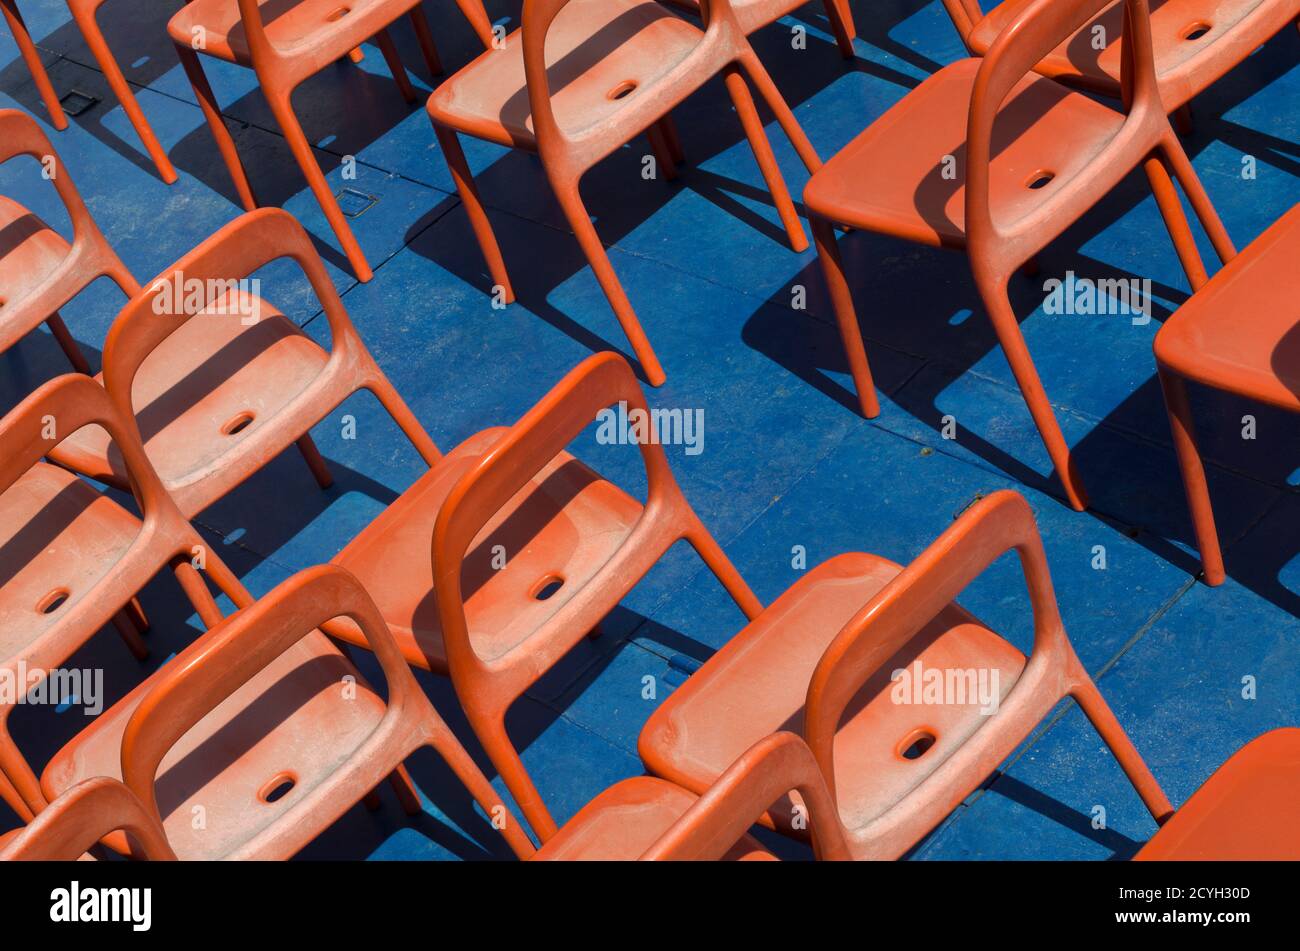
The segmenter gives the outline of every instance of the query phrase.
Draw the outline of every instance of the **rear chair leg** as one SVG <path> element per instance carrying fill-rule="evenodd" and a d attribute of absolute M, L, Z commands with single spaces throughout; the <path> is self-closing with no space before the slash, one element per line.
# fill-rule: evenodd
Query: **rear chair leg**
<path fill-rule="evenodd" d="M 809 215 L 818 256 L 829 291 L 834 312 L 862 414 L 869 419 L 877 418 L 880 411 L 878 399 L 850 289 L 846 279 L 833 227 L 830 222 L 815 215 Z"/>
<path fill-rule="evenodd" d="M 333 483 L 332 475 L 324 459 L 309 434 L 304 434 L 295 443 L 317 483 L 321 489 L 329 489 Z"/>
<path fill-rule="evenodd" d="M 1158 367 L 1158 373 L 1169 419 L 1172 436 L 1207 585 L 1214 586 L 1222 584 L 1226 576 L 1203 464 L 1197 447 L 1190 405 L 1184 380 L 1163 367 Z"/>
<path fill-rule="evenodd" d="M 455 130 L 434 123 L 434 130 L 484 258 L 494 285 L 502 289 L 505 304 L 513 302 L 515 297 L 501 252 L 476 186 L 473 176 Z"/>
<path fill-rule="evenodd" d="M 90 366 L 57 310 L 46 320 L 46 324 L 54 338 L 64 352 L 76 372 L 86 375 L 91 375 Z"/>
<path fill-rule="evenodd" d="M 808 248 L 808 242 L 792 200 L 777 163 L 748 87 L 740 73 L 733 67 L 728 67 L 724 73 L 724 80 L 750 145 L 788 236 L 792 250 L 799 254 Z"/>

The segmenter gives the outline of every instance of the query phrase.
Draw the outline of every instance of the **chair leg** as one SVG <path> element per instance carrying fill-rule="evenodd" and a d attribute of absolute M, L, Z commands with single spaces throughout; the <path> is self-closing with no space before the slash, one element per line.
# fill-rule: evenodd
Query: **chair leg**
<path fill-rule="evenodd" d="M 233 182 L 238 198 L 246 211 L 257 210 L 258 204 L 232 136 L 227 128 L 212 90 L 207 80 L 197 53 L 186 45 L 176 44 L 177 53 L 214 138 Z"/>
<path fill-rule="evenodd" d="M 674 162 L 680 165 L 685 161 L 685 155 L 675 122 L 669 112 L 657 122 Z"/>
<path fill-rule="evenodd" d="M 1072 662 L 1077 669 L 1075 686 L 1069 691 L 1114 756 L 1157 823 L 1163 824 L 1173 813 L 1173 807 L 1139 753 L 1093 682 L 1076 659 Z"/>
<path fill-rule="evenodd" d="M 409 104 L 416 102 L 416 94 L 403 65 L 398 51 L 387 29 L 382 29 L 373 38 L 379 48 L 404 100 Z"/>
<path fill-rule="evenodd" d="M 845 277 L 842 259 L 839 254 L 834 229 L 830 222 L 815 215 L 810 215 L 810 222 L 818 256 L 829 291 L 832 305 L 855 387 L 860 408 L 865 418 L 872 419 L 879 415 L 880 408 L 849 286 Z"/>
<path fill-rule="evenodd" d="M 658 387 L 664 383 L 666 376 L 617 276 L 581 198 L 578 181 L 561 183 L 555 189 L 556 196 L 596 277 L 629 341 L 650 385 Z"/>
<path fill-rule="evenodd" d="M 31 810 L 13 785 L 4 774 L 0 771 L 0 799 L 25 823 L 30 822 L 33 817 Z"/>
<path fill-rule="evenodd" d="M 408 16 L 416 35 L 421 51 L 431 75 L 435 77 L 443 75 L 443 68 L 430 27 L 429 22 L 422 6 L 418 5 L 410 11 Z"/>
<path fill-rule="evenodd" d="M 1172 118 L 1173 124 L 1179 134 L 1185 136 L 1190 136 L 1194 131 L 1194 126 L 1193 117 L 1190 104 L 1184 104 L 1174 111 Z"/>
<path fill-rule="evenodd" d="M 7 786 L 17 793 L 25 808 L 18 810 L 27 819 L 41 811 L 48 804 L 40 788 L 39 780 L 26 760 L 15 744 L 8 729 L 8 715 L 15 708 L 11 705 L 0 706 L 0 774 L 5 775 Z"/>
<path fill-rule="evenodd" d="M 1087 496 L 1075 466 L 1073 457 L 1063 435 L 1032 360 L 1011 306 L 1005 281 L 1000 281 L 995 290 L 987 288 L 980 281 L 980 293 L 1003 350 L 1071 506 L 1078 511 L 1085 511 L 1088 505 Z"/>
<path fill-rule="evenodd" d="M 516 299 L 500 249 L 480 197 L 471 171 L 455 130 L 434 123 L 435 134 L 469 219 L 494 284 L 503 290 L 505 303 L 511 303 Z"/>
<path fill-rule="evenodd" d="M 456 4 L 486 50 L 493 48 L 493 32 L 492 25 L 481 0 L 456 0 Z"/>
<path fill-rule="evenodd" d="M 400 764 L 388 777 L 390 785 L 407 815 L 418 815 L 424 810 L 417 790 L 404 764 Z"/>
<path fill-rule="evenodd" d="M 205 630 L 210 630 L 222 622 L 223 616 L 211 593 L 192 563 L 183 557 L 178 557 L 173 563 L 173 572 L 187 599 L 195 609 Z M 209 558 L 215 557 L 209 548 L 205 556 L 205 564 Z"/>
<path fill-rule="evenodd" d="M 1196 443 L 1192 415 L 1184 380 L 1161 366 L 1158 373 L 1171 429 L 1172 436 L 1207 585 L 1216 586 L 1222 584 L 1226 576 L 1203 464 Z"/>
<path fill-rule="evenodd" d="M 58 96 L 40 59 L 40 55 L 17 8 L 15 0 L 0 0 L 0 10 L 3 14 L 22 57 L 30 72 L 39 94 L 46 108 L 53 126 L 58 130 L 65 130 L 68 126 L 68 120 L 63 110 Z"/>
<path fill-rule="evenodd" d="M 1225 263 L 1236 255 L 1236 250 L 1209 197 L 1180 143 L 1175 139 L 1171 139 L 1163 150 L 1172 167 L 1172 173 L 1182 187 L 1194 211 L 1207 234 L 1221 262 Z"/>
<path fill-rule="evenodd" d="M 309 434 L 304 434 L 295 444 L 319 486 L 322 490 L 330 488 L 333 483 L 332 475 L 327 464 Z"/>
<path fill-rule="evenodd" d="M 366 386 L 398 426 L 427 464 L 432 467 L 443 455 L 399 393 L 385 377 L 381 376 Z"/>
<path fill-rule="evenodd" d="M 504 817 L 504 827 L 499 830 L 516 856 L 522 859 L 529 857 L 537 850 L 521 824 L 503 803 L 500 797 L 479 768 L 450 730 L 440 723 L 430 743 L 491 821 L 499 821 L 499 817 Z"/>
<path fill-rule="evenodd" d="M 292 107 L 290 90 L 264 90 L 268 104 L 284 135 L 288 145 L 351 265 L 359 282 L 366 283 L 372 279 L 373 273 L 319 165 Z"/>
<path fill-rule="evenodd" d="M 829 20 L 836 38 L 837 44 L 842 55 L 846 59 L 851 59 L 855 55 L 853 41 L 856 36 L 856 29 L 849 0 L 824 0 Z"/>
<path fill-rule="evenodd" d="M 736 68 L 728 67 L 724 72 L 724 82 L 789 239 L 792 250 L 800 254 L 808 248 L 808 241 L 762 124 L 756 107 L 744 78 Z"/>
<path fill-rule="evenodd" d="M 476 735 L 523 814 L 530 827 L 543 844 L 554 836 L 559 829 L 524 766 L 507 733 L 504 722 L 505 711 L 493 716 L 476 715 L 465 710 Z M 488 800 L 499 805 L 499 797 L 492 793 Z M 455 764 L 448 759 L 448 763 L 456 770 Z M 440 750 L 446 760 L 448 755 Z M 475 794 L 476 800 L 483 801 Z"/>
<path fill-rule="evenodd" d="M 1159 209 L 1176 251 L 1193 291 L 1197 290 L 1208 281 L 1208 276 L 1172 179 L 1169 167 L 1163 156 L 1157 154 L 1148 157 L 1144 162 L 1144 167 Z"/>
<path fill-rule="evenodd" d="M 88 362 L 57 310 L 46 320 L 46 324 L 54 338 L 64 352 L 76 372 L 87 375 L 92 375 Z"/>
<path fill-rule="evenodd" d="M 686 534 L 685 538 L 749 620 L 755 620 L 763 610 L 762 603 L 753 592 L 717 542 L 702 524 L 697 522 Z"/>
<path fill-rule="evenodd" d="M 179 179 L 176 171 L 139 105 L 131 88 L 98 26 L 94 8 L 73 1 L 69 6 L 72 16 L 116 97 L 165 183 L 172 184 Z"/>
<path fill-rule="evenodd" d="M 646 135 L 659 168 L 663 173 L 664 181 L 674 181 L 678 175 L 676 163 L 669 145 L 664 136 L 661 128 L 657 123 L 649 126 L 646 130 Z"/>
<path fill-rule="evenodd" d="M 125 611 L 119 611 L 112 617 L 112 622 L 119 635 L 137 661 L 141 661 L 149 657 L 149 649 L 129 616 Z"/>
<path fill-rule="evenodd" d="M 818 170 L 822 163 L 810 141 L 759 59 L 752 49 L 738 61 L 770 109 L 810 174 Z"/>

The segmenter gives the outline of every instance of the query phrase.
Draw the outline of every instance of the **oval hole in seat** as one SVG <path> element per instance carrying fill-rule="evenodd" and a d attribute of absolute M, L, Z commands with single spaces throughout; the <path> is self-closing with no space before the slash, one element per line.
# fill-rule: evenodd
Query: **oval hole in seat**
<path fill-rule="evenodd" d="M 245 411 L 238 414 L 221 426 L 221 432 L 226 435 L 235 435 L 244 429 L 254 421 L 254 414 L 250 411 Z"/>
<path fill-rule="evenodd" d="M 291 791 L 296 784 L 296 778 L 290 773 L 286 772 L 278 774 L 266 783 L 258 793 L 258 798 L 265 803 L 272 804 L 281 799 Z"/>
<path fill-rule="evenodd" d="M 625 80 L 617 85 L 607 93 L 607 98 L 611 100 L 621 100 L 634 92 L 638 85 L 636 81 L 632 80 Z"/>
<path fill-rule="evenodd" d="M 540 580 L 534 587 L 530 596 L 536 600 L 544 601 L 554 596 L 564 584 L 564 579 L 557 575 L 548 575 Z"/>
<path fill-rule="evenodd" d="M 40 613 L 48 615 L 53 613 L 66 602 L 70 594 L 67 588 L 60 587 L 51 591 L 40 600 L 35 609 Z"/>
<path fill-rule="evenodd" d="M 1033 189 L 1039 189 L 1045 186 L 1054 179 L 1055 175 L 1052 171 L 1041 170 L 1032 174 L 1026 182 L 1026 187 Z"/>
<path fill-rule="evenodd" d="M 1194 41 L 1202 37 L 1211 30 L 1211 24 L 1202 21 L 1198 21 L 1191 24 L 1184 29 L 1181 34 L 1183 39 L 1189 41 Z"/>
<path fill-rule="evenodd" d="M 936 741 L 935 735 L 927 730 L 922 729 L 911 732 L 899 745 L 898 753 L 903 759 L 915 760 L 920 758 L 931 749 Z"/>

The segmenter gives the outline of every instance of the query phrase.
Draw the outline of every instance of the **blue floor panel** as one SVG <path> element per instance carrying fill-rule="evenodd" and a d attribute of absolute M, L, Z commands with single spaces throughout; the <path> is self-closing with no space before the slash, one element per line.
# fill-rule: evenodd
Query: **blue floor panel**
<path fill-rule="evenodd" d="M 762 601 L 769 603 L 809 567 L 845 551 L 869 551 L 906 564 L 975 500 L 1005 487 L 1022 491 L 1038 517 L 1068 636 L 1176 806 L 1239 746 L 1265 730 L 1300 722 L 1299 418 L 1194 387 L 1191 393 L 1230 579 L 1216 590 L 1196 581 L 1199 566 L 1152 357 L 1152 338 L 1190 291 L 1144 176 L 1133 174 L 1011 281 L 1010 300 L 1093 501 L 1087 514 L 1070 511 L 982 305 L 965 256 L 859 232 L 838 237 L 883 409 L 878 419 L 862 420 L 816 254 L 793 252 L 722 82 L 713 80 L 673 112 L 687 157 L 676 180 L 644 176 L 645 136 L 616 151 L 583 178 L 583 199 L 669 378 L 648 396 L 653 406 L 704 411 L 701 451 L 666 447 L 682 490 Z M 420 101 L 405 104 L 377 46 L 366 44 L 363 62 L 335 64 L 297 89 L 293 104 L 331 189 L 356 204 L 352 227 L 376 274 L 358 284 L 249 69 L 203 60 L 260 201 L 287 208 L 304 224 L 369 349 L 444 453 L 483 428 L 512 424 L 572 366 L 596 349 L 632 353 L 534 156 L 462 137 L 518 298 L 500 306 L 422 102 L 441 79 L 429 74 L 407 22 L 392 31 Z M 21 7 L 59 94 L 76 91 L 98 100 L 55 133 L 10 35 L 0 28 L 0 105 L 35 113 L 109 241 L 138 281 L 148 281 L 243 210 L 165 30 L 172 10 L 147 0 L 113 0 L 99 15 L 109 42 L 181 178 L 165 186 L 60 0 L 22 0 Z M 561 823 L 610 783 L 642 773 L 636 742 L 647 716 L 744 623 L 744 616 L 690 548 L 679 543 L 587 640 L 521 698 L 507 724 L 547 805 Z M 312 433 L 336 480 L 323 492 L 293 449 L 195 519 L 202 533 L 255 594 L 334 555 L 427 468 L 373 396 L 364 392 L 323 413 Z M 910 854 L 913 859 L 1128 858 L 1156 827 L 1079 709 L 1066 703 Z M 753 44 L 824 161 L 932 73 L 965 53 L 938 0 L 858 6 L 855 59 L 840 58 L 822 4 L 810 4 L 755 35 Z M 1288 28 L 1197 100 L 1185 147 L 1238 249 L 1300 199 L 1300 35 Z M 427 750 L 409 763 L 425 812 L 408 818 L 387 788 L 376 811 L 357 805 L 302 854 L 307 859 L 506 859 L 509 850 L 443 764 Z M 201 632 L 196 615 L 168 576 L 143 591 L 152 656 L 136 663 L 109 629 L 69 662 L 105 670 L 105 700 L 112 703 Z M 1151 315 L 1049 314 L 1044 283 L 1066 275 L 1150 281 Z M 961 596 L 962 604 L 1025 651 L 1033 627 L 1017 561 L 1005 556 Z M 0 356 L 0 412 L 69 367 L 44 327 Z M 258 271 L 265 297 L 327 347 L 331 329 L 306 281 L 288 261 Z M 94 368 L 123 293 L 100 279 L 62 310 Z M 81 714 L 26 708 L 14 716 L 14 737 L 38 766 L 80 729 Z M 0 187 L 68 235 L 68 219 L 35 160 L 0 166 Z M 425 2 L 448 74 L 478 55 L 477 41 L 451 0 Z M 572 448 L 607 476 L 642 497 L 646 479 L 635 447 L 597 445 L 592 428 Z M 421 672 L 417 678 L 509 803 L 444 678 Z M 783 175 L 797 203 L 809 175 L 770 113 L 761 107 Z M 492 21 L 516 29 L 519 0 L 489 0 Z M 356 651 L 363 675 L 383 680 L 372 656 Z M 782 856 L 807 857 L 803 846 L 779 843 Z M 1197 231 L 1203 257 L 1217 267 L 1208 239 Z"/>

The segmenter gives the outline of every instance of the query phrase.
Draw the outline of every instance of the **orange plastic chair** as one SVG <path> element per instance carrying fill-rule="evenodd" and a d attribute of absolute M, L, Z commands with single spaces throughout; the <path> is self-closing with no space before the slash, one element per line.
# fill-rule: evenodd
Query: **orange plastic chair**
<path fill-rule="evenodd" d="M 1300 854 L 1300 802 L 1296 796 L 1300 785 L 1300 728 L 1276 729 L 1251 741 L 1221 766 L 1187 801 L 1137 854 L 1135 860 L 1207 860 L 1228 861 L 1299 860 Z"/>
<path fill-rule="evenodd" d="M 389 776 L 408 814 L 420 813 L 420 801 L 401 764 L 416 751 L 428 745 L 441 756 L 521 859 L 534 853 L 532 843 L 417 684 L 378 611 L 356 579 L 337 567 L 316 566 L 291 577 L 263 598 L 214 627 L 87 727 L 54 757 L 42 776 L 43 789 L 52 797 L 94 775 L 120 777 L 160 824 L 181 859 L 288 859 L 298 852 Z M 349 618 L 376 656 L 386 679 L 387 702 L 368 685 L 348 660 L 317 628 L 339 616 Z"/>
<path fill-rule="evenodd" d="M 503 259 L 456 133 L 460 132 L 504 146 L 538 152 L 554 193 L 651 386 L 663 384 L 665 374 L 610 262 L 581 197 L 580 179 L 591 167 L 645 131 L 666 177 L 672 177 L 682 155 L 669 112 L 717 74 L 721 74 L 795 252 L 804 250 L 808 243 L 741 71 L 754 83 L 810 172 L 821 166 L 817 154 L 748 42 L 729 0 L 707 0 L 704 32 L 651 0 L 524 0 L 521 28 L 505 38 L 503 49 L 490 49 L 437 87 L 426 107 L 493 280 L 509 303 L 515 298 Z"/>
<path fill-rule="evenodd" d="M 637 777 L 620 782 L 595 798 L 559 830 L 532 858 L 539 860 L 693 860 L 776 860 L 774 856 L 746 832 L 776 801 L 795 789 L 806 807 L 802 817 L 809 829 L 816 859 L 841 860 L 852 858 L 818 763 L 797 735 L 785 731 L 764 738 L 740 756 L 701 797 L 657 777 Z"/>
<path fill-rule="evenodd" d="M 368 282 L 374 275 L 316 158 L 292 107 L 292 93 L 301 83 L 373 38 L 379 47 L 405 100 L 412 104 L 417 99 L 387 28 L 402 16 L 409 16 L 430 72 L 438 76 L 442 68 L 420 0 L 290 0 L 286 4 L 269 0 L 191 0 L 169 21 L 169 33 L 245 209 L 252 212 L 258 204 L 234 143 L 202 68 L 199 52 L 254 69 L 269 108 L 360 282 Z M 490 47 L 493 30 L 480 0 L 456 0 L 484 47 Z"/>
<path fill-rule="evenodd" d="M 119 781 L 105 777 L 96 777 L 77 784 L 58 797 L 24 828 L 0 837 L 0 861 L 70 861 L 79 859 L 95 844 L 111 833 L 120 831 L 130 837 L 133 853 L 149 860 L 172 860 L 176 858 L 157 819 L 147 811 L 135 794 Z"/>
<path fill-rule="evenodd" d="M 178 510 L 149 463 L 130 422 L 118 411 L 103 388 L 89 377 L 70 374 L 45 383 L 0 421 L 0 665 L 20 683 L 39 673 L 55 670 L 110 620 L 139 657 L 146 652 L 139 633 L 146 623 L 134 598 L 152 577 L 169 566 L 205 627 L 217 623 L 222 615 L 199 574 L 200 567 L 238 607 L 251 600 L 236 578 Z M 102 427 L 117 446 L 141 517 L 137 517 L 66 470 L 41 460 L 60 442 L 86 425 Z M 13 741 L 7 726 L 14 703 L 0 703 L 0 769 L 7 778 L 0 792 L 24 821 L 47 805 L 33 771 Z"/>
<path fill-rule="evenodd" d="M 364 346 L 306 232 L 288 212 L 270 207 L 240 216 L 187 254 L 128 303 L 110 328 L 103 355 L 103 382 L 118 410 L 134 418 L 153 466 L 183 514 L 190 518 L 231 491 L 282 451 L 296 444 L 322 488 L 332 483 L 330 473 L 307 431 L 361 388 L 371 391 L 429 464 L 440 458 L 437 448 Z M 258 293 L 258 286 L 243 280 L 281 257 L 293 260 L 307 277 L 329 323 L 332 347 L 328 353 Z M 69 438 L 50 454 L 54 461 L 98 480 L 126 489 L 130 478 L 103 433 L 90 429 Z M 191 289 L 203 290 L 203 307 L 195 307 Z"/>
<path fill-rule="evenodd" d="M 906 569 L 871 554 L 841 554 L 807 573 L 668 697 L 649 719 L 639 739 L 639 753 L 652 773 L 701 794 L 755 738 L 783 728 L 800 731 L 815 755 L 837 805 L 854 859 L 895 859 L 910 849 L 1000 765 L 1065 696 L 1072 697 L 1087 715 L 1158 822 L 1173 810 L 1076 655 L 1062 627 L 1040 538 L 1028 503 L 1013 491 L 1000 491 L 974 504 Z M 1001 555 L 1015 549 L 1027 583 L 1034 620 L 1034 645 L 1029 660 L 952 600 Z M 918 703 L 894 670 L 923 681 L 927 671 L 943 671 L 946 683 L 984 673 L 987 697 L 954 688 L 942 703 Z M 764 824 L 793 834 L 789 805 L 768 811 Z"/>
<path fill-rule="evenodd" d="M 741 28 L 747 36 L 806 5 L 807 0 L 730 0 Z M 849 0 L 823 0 L 830 25 L 843 58 L 850 58 L 856 55 L 852 43 L 857 34 Z M 700 10 L 698 0 L 664 0 L 671 5 L 696 13 Z"/>
<path fill-rule="evenodd" d="M 101 71 L 155 165 L 163 181 L 171 185 L 179 178 L 166 153 L 140 107 L 97 22 L 97 11 L 107 0 L 67 0 L 69 9 Z M 65 113 L 14 0 L 0 0 L 0 6 L 55 128 L 63 131 L 68 125 Z"/>
<path fill-rule="evenodd" d="M 375 599 L 407 660 L 414 665 L 450 676 L 466 716 L 534 832 L 545 843 L 557 829 L 506 731 L 505 716 L 514 702 L 602 621 L 677 541 L 687 540 L 749 618 L 757 616 L 762 606 L 682 495 L 659 443 L 639 444 L 649 482 L 644 506 L 564 450 L 607 406 L 625 402 L 629 414 L 648 411 L 644 394 L 626 360 L 606 351 L 583 360 L 511 428 L 484 431 L 463 442 L 402 495 L 333 559 L 356 575 Z M 364 647 L 357 633 L 340 624 L 326 632 Z"/>
<path fill-rule="evenodd" d="M 1239 64 L 1300 14 L 1300 1 L 1291 0 L 1153 0 L 1151 6 L 1151 34 L 1159 91 L 1166 111 L 1172 114 Z M 1037 73 L 1114 98 L 1120 97 L 1123 53 L 1123 2 L 1112 2 L 1055 47 L 1033 67 Z M 1032 0 L 1005 0 L 984 15 L 977 0 L 942 0 L 971 55 L 986 55 L 1002 30 L 1016 19 Z"/>
<path fill-rule="evenodd" d="M 37 159 L 65 206 L 73 228 L 72 245 L 19 202 L 0 194 L 0 308 L 0 354 L 14 345 L 44 321 L 76 371 L 89 374 L 90 367 L 57 311 L 101 276 L 110 278 L 128 297 L 138 292 L 139 286 L 99 230 L 61 160 L 34 119 L 20 110 L 4 109 L 0 111 L 0 164 L 22 155 Z"/>
<path fill-rule="evenodd" d="M 1205 282 L 1206 274 L 1172 180 L 1179 180 L 1222 261 L 1236 253 L 1168 120 L 1156 85 L 1146 0 L 1128 0 L 1131 102 L 1123 113 L 1030 71 L 1033 64 L 1104 6 L 1105 0 L 1033 0 L 999 35 L 985 59 L 962 59 L 929 77 L 837 154 L 811 179 L 803 195 L 863 413 L 872 418 L 880 412 L 860 331 L 835 239 L 832 223 L 892 235 L 936 247 L 965 248 L 985 307 L 1071 506 L 1083 511 L 1087 497 L 1012 308 L 1007 289 L 1012 276 L 1139 166 L 1144 168 L 1182 264 L 1194 289 Z"/>
<path fill-rule="evenodd" d="M 1300 325 L 1294 304 L 1296 263 L 1300 260 L 1300 207 L 1298 203 L 1228 264 L 1167 319 L 1156 335 L 1154 349 L 1175 448 L 1208 585 L 1222 584 L 1225 572 L 1204 469 L 1196 444 L 1195 431 L 1185 380 L 1191 381 L 1300 413 Z"/>

